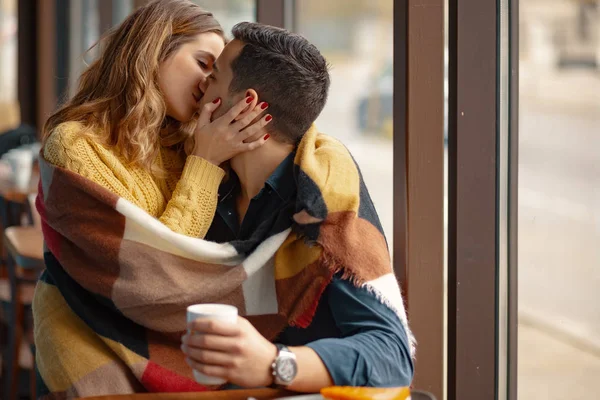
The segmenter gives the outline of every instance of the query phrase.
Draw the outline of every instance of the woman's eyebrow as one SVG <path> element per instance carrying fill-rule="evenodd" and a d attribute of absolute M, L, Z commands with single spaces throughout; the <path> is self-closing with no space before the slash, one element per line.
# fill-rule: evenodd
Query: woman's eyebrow
<path fill-rule="evenodd" d="M 216 59 L 216 57 L 211 53 L 207 51 L 201 50 L 199 50 L 195 52 L 196 56 L 204 56 L 209 58 L 211 62 L 215 63 L 214 62 Z"/>

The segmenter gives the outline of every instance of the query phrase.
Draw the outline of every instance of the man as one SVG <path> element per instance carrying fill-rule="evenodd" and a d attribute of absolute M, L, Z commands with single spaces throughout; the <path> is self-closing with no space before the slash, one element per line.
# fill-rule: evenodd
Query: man
<path fill-rule="evenodd" d="M 314 392 L 329 385 L 375 386 L 385 387 L 410 385 L 413 373 L 409 335 L 397 315 L 365 287 L 355 285 L 338 272 L 325 289 L 310 323 L 306 328 L 288 326 L 277 338 L 273 344 L 260 335 L 249 322 L 241 318 L 237 326 L 199 320 L 190 326 L 198 335 L 185 335 L 182 347 L 190 366 L 207 375 L 224 378 L 235 385 L 247 387 L 267 386 L 276 383 L 295 391 Z M 326 102 L 330 80 L 326 61 L 315 47 L 302 37 L 278 28 L 251 23 L 240 23 L 233 28 L 233 38 L 216 62 L 203 100 L 207 103 L 221 97 L 224 106 L 219 109 L 220 114 L 246 96 L 253 108 L 260 99 L 268 103 L 272 121 L 266 128 L 271 138 L 259 149 L 236 156 L 231 161 L 230 178 L 221 187 L 217 214 L 206 238 L 211 241 L 228 242 L 248 240 L 275 213 L 295 203 L 298 193 L 294 169 L 294 158 L 300 142 L 322 110 Z M 287 371 L 278 371 L 271 367 L 291 353 L 293 359 L 287 364 Z"/>

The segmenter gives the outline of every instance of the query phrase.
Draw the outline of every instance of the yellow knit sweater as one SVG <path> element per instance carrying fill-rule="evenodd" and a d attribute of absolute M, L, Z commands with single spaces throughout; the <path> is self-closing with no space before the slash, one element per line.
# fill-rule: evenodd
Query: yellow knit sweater
<path fill-rule="evenodd" d="M 183 170 L 182 174 L 170 173 L 163 179 L 156 178 L 144 168 L 128 166 L 121 156 L 112 149 L 108 149 L 80 135 L 82 124 L 75 122 L 67 122 L 57 126 L 47 139 L 44 148 L 44 157 L 48 162 L 76 173 L 101 185 L 119 196 L 132 202 L 159 220 L 173 231 L 194 237 L 204 237 L 212 222 L 216 209 L 219 186 L 225 174 L 223 170 L 199 157 L 189 156 L 184 160 L 176 151 L 162 147 L 156 162 L 167 169 Z"/>

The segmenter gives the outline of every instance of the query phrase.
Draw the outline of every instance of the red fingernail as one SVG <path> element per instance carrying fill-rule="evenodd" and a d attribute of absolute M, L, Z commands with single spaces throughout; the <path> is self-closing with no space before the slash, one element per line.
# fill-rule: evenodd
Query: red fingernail
<path fill-rule="evenodd" d="M 265 141 L 270 138 L 270 134 L 266 134 L 264 137 L 264 139 Z"/>
<path fill-rule="evenodd" d="M 263 102 L 261 106 L 261 110 L 262 108 L 263 110 L 267 108 L 268 107 L 268 103 L 264 102 Z"/>
<path fill-rule="evenodd" d="M 267 115 L 265 119 L 266 122 L 268 122 L 272 120 L 272 116 L 271 115 Z"/>
<path fill-rule="evenodd" d="M 220 102 L 220 98 L 218 98 L 212 101 L 214 102 L 212 103 L 216 104 Z"/>
<path fill-rule="evenodd" d="M 248 103 L 248 104 L 252 102 L 254 99 L 253 97 L 249 97 L 246 99 L 246 103 Z"/>

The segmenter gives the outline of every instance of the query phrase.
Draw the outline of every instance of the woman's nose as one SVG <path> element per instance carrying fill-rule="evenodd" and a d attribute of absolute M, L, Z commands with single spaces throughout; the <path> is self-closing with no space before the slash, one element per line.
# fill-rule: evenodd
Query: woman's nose
<path fill-rule="evenodd" d="M 201 93 L 205 93 L 208 86 L 208 81 L 207 77 L 209 76 L 202 76 L 198 85 L 199 89 L 203 92 Z"/>

